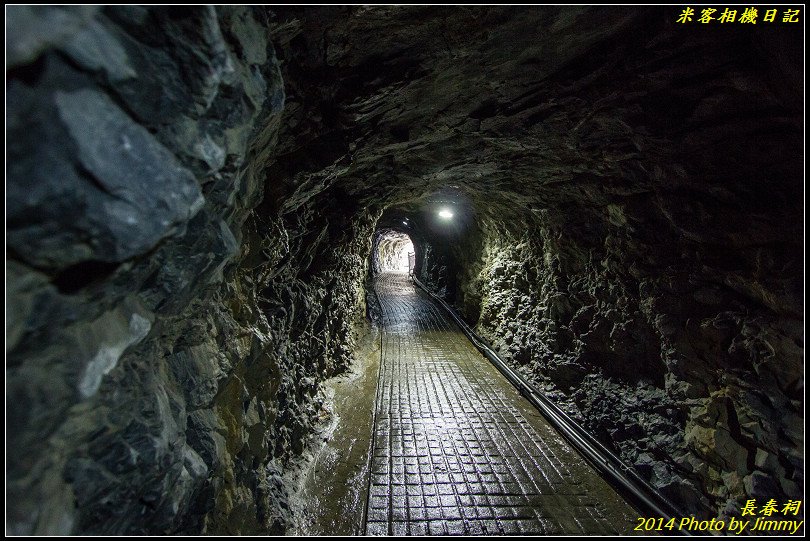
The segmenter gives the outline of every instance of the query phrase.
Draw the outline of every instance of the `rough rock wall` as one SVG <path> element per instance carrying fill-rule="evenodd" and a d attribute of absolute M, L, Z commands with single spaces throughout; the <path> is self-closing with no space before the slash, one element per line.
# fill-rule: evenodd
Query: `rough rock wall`
<path fill-rule="evenodd" d="M 288 518 L 280 476 L 285 460 L 301 449 L 317 407 L 312 400 L 318 381 L 342 369 L 350 357 L 351 329 L 362 309 L 361 290 L 371 224 L 316 209 L 328 207 L 329 193 L 304 197 L 283 209 L 275 196 L 254 212 L 264 193 L 278 189 L 264 171 L 274 148 L 284 97 L 279 67 L 268 33 L 272 26 L 265 11 L 257 8 L 13 7 L 8 9 L 7 354 L 7 525 L 12 533 L 64 534 L 68 533 L 255 532 L 281 529 Z"/>
<path fill-rule="evenodd" d="M 789 219 L 751 224 L 768 241 L 752 240 L 738 232 L 734 223 L 704 231 L 705 235 L 743 244 L 733 256 L 705 238 L 686 237 L 680 229 L 670 229 L 669 203 L 659 202 L 646 207 L 606 206 L 603 215 L 584 209 L 567 213 L 543 212 L 528 226 L 511 228 L 507 222 L 485 226 L 483 247 L 475 234 L 444 254 L 463 269 L 451 281 L 457 305 L 502 354 L 593 433 L 685 511 L 705 515 L 737 515 L 746 499 L 787 501 L 801 498 L 803 487 L 803 327 L 801 306 L 800 245 L 783 246 L 783 232 L 795 226 Z M 703 200 L 698 205 L 723 215 L 728 211 L 720 201 Z M 644 231 L 632 224 L 647 224 Z M 694 215 L 688 225 L 695 229 Z"/>

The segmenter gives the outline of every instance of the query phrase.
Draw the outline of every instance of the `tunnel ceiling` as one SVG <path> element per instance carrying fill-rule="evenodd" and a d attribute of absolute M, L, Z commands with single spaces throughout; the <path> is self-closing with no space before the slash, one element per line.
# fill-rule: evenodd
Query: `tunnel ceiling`
<path fill-rule="evenodd" d="M 275 33 L 286 82 L 287 101 L 276 164 L 269 173 L 285 181 L 278 189 L 297 198 L 335 186 L 371 205 L 402 204 L 454 183 L 477 199 L 477 210 L 486 216 L 525 217 L 538 208 L 554 212 L 589 212 L 617 201 L 653 200 L 667 216 L 681 212 L 679 201 L 688 194 L 706 194 L 729 200 L 756 198 L 764 212 L 785 206 L 772 189 L 755 182 L 761 153 L 769 153 L 770 182 L 785 182 L 800 163 L 796 135 L 802 128 L 795 113 L 802 100 L 784 81 L 800 81 L 794 58 L 799 32 L 760 28 L 746 33 L 673 26 L 671 9 L 571 8 L 531 9 L 472 8 L 358 8 L 286 9 L 277 12 Z M 785 191 L 798 197 L 797 185 L 791 182 Z"/>

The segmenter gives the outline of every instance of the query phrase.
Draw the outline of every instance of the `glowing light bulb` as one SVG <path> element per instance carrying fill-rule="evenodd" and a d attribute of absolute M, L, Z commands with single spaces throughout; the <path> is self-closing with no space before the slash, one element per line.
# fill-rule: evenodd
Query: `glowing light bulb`
<path fill-rule="evenodd" d="M 440 218 L 445 219 L 443 220 L 448 220 L 452 219 L 454 215 L 453 212 L 448 209 L 445 208 L 440 210 L 438 214 Z"/>

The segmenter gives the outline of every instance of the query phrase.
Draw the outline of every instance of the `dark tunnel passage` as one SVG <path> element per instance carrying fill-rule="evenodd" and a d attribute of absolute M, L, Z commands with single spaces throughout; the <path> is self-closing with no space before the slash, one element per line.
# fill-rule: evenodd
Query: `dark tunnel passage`
<path fill-rule="evenodd" d="M 8 6 L 6 39 L 6 532 L 12 534 L 168 534 L 629 533 L 649 513 L 606 477 L 503 375 L 510 371 L 559 409 L 682 517 L 725 521 L 762 518 L 763 532 L 802 533 L 804 481 L 804 16 L 760 9 L 759 24 L 677 23 L 682 7 L 308 7 Z M 476 339 L 505 363 L 492 364 Z"/>

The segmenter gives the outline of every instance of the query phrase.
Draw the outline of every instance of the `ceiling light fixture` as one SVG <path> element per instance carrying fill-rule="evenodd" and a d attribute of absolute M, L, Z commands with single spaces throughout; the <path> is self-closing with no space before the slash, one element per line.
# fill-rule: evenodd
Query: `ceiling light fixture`
<path fill-rule="evenodd" d="M 445 220 L 449 220 L 453 218 L 454 214 L 452 211 L 446 208 L 442 208 L 438 213 L 439 217 Z"/>

